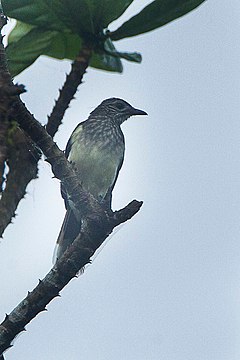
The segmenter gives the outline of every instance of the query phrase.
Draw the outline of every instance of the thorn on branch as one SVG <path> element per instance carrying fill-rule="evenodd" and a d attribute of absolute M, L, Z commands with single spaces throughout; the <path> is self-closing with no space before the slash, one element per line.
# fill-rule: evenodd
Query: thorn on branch
<path fill-rule="evenodd" d="M 26 92 L 26 90 L 24 85 L 20 85 L 16 84 L 17 85 L 5 85 L 1 86 L 0 90 L 0 94 L 1 98 L 7 97 L 8 98 L 10 97 L 19 95 L 25 92 Z"/>

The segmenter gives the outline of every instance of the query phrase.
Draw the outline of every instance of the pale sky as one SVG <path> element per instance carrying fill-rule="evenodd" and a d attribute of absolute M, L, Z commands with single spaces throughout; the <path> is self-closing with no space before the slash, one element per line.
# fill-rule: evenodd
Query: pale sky
<path fill-rule="evenodd" d="M 190 14 L 155 31 L 115 43 L 119 50 L 140 51 L 144 59 L 141 65 L 125 62 L 123 75 L 89 69 L 77 94 L 77 100 L 73 101 L 56 138 L 60 148 L 64 149 L 68 138 L 78 122 L 85 120 L 91 110 L 107 97 L 120 97 L 149 113 L 148 117 L 132 117 L 123 126 L 126 142 L 126 157 L 114 193 L 114 209 L 119 209 L 135 198 L 145 201 L 141 211 L 131 220 L 117 230 L 82 276 L 72 281 L 48 307 L 48 312 L 42 313 L 27 326 L 27 331 L 17 338 L 12 349 L 5 354 L 5 360 L 81 360 L 238 360 L 240 356 L 240 127 L 239 110 L 240 6 L 238 1 L 209 0 Z M 21 202 L 14 224 L 9 226 L 0 245 L 1 272 L 0 277 L 1 290 L 0 307 L 2 318 L 14 308 L 50 269 L 54 246 L 64 215 L 64 205 L 60 195 L 58 180 L 52 178 L 50 166 L 41 161 L 39 179 L 32 182 L 25 200 Z M 40 58 L 34 65 L 16 78 L 17 82 L 25 84 L 28 91 L 22 98 L 36 118 L 44 124 L 69 67 L 69 62 Z M 150 1 L 135 0 L 122 19 L 109 28 L 113 30 Z"/>

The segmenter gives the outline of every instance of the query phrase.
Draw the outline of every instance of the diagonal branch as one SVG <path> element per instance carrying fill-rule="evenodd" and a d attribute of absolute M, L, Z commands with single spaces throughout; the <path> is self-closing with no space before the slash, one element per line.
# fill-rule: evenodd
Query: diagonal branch
<path fill-rule="evenodd" d="M 42 281 L 41 279 L 34 290 L 28 293 L 27 297 L 8 315 L 5 318 L 0 327 L 0 354 L 12 345 L 10 345 L 17 334 L 25 330 L 25 326 L 38 314 L 46 309 L 46 305 L 53 299 L 59 295 L 59 293 L 63 288 L 77 273 L 83 266 L 90 262 L 90 258 L 112 230 L 114 226 L 111 221 L 111 220 L 106 223 L 96 222 L 89 218 L 85 220 L 85 229 L 76 239 L 56 264 L 45 277 Z M 141 208 L 141 203 L 135 202 L 135 208 L 130 204 L 121 211 L 126 214 L 121 219 L 120 224 L 133 216 Z"/>
<path fill-rule="evenodd" d="M 59 293 L 63 288 L 78 272 L 84 265 L 90 262 L 90 258 L 112 231 L 114 227 L 126 221 L 136 214 L 140 209 L 142 203 L 135 200 L 123 209 L 112 214 L 107 214 L 100 205 L 90 194 L 83 190 L 71 165 L 67 160 L 63 152 L 59 149 L 45 129 L 31 114 L 27 109 L 18 96 L 25 89 L 21 86 L 13 85 L 9 74 L 6 69 L 4 49 L 0 41 L 0 95 L 0 116 L 14 116 L 20 126 L 44 154 L 51 165 L 54 175 L 62 181 L 68 193 L 78 210 L 80 210 L 83 221 L 81 232 L 72 244 L 58 261 L 54 267 L 36 287 L 33 291 L 28 293 L 27 297 L 8 315 L 0 326 L 0 359 L 3 358 L 2 353 L 11 346 L 12 341 L 18 333 L 24 330 L 26 325 L 39 313 L 45 310 L 46 305 L 55 297 L 59 295 Z"/>
<path fill-rule="evenodd" d="M 136 214 L 140 209 L 142 203 L 135 200 L 123 209 L 110 215 L 106 213 L 95 199 L 88 193 L 84 191 L 79 183 L 71 164 L 67 161 L 63 153 L 52 140 L 50 136 L 42 126 L 32 116 L 21 101 L 17 100 L 14 106 L 15 112 L 19 115 L 17 119 L 20 125 L 39 147 L 47 158 L 47 161 L 51 164 L 54 175 L 62 181 L 75 205 L 81 212 L 83 216 L 83 223 L 81 232 L 74 242 L 57 262 L 55 266 L 37 286 L 5 319 L 0 326 L 0 355 L 10 346 L 11 342 L 19 332 L 25 330 L 25 326 L 40 312 L 45 310 L 46 305 L 55 297 L 58 296 L 63 287 L 74 277 L 83 266 L 90 262 L 90 258 L 96 250 L 104 241 L 116 226 L 126 221 Z"/>
<path fill-rule="evenodd" d="M 92 46 L 88 45 L 84 45 L 76 59 L 72 64 L 71 70 L 69 74 L 67 75 L 66 80 L 62 88 L 59 92 L 59 97 L 56 102 L 53 108 L 52 112 L 48 118 L 48 122 L 46 126 L 47 131 L 53 138 L 62 122 L 63 117 L 65 112 L 69 106 L 71 100 L 73 99 L 78 87 L 82 82 L 83 77 L 89 64 L 90 59 L 92 55 Z"/>

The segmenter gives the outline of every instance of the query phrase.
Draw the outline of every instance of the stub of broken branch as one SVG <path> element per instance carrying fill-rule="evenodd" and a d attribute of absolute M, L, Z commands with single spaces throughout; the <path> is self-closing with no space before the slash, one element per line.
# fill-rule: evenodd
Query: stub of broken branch
<path fill-rule="evenodd" d="M 115 227 L 126 221 L 131 219 L 140 209 L 143 204 L 143 202 L 142 201 L 132 200 L 127 206 L 120 210 L 114 212 L 112 222 L 113 220 L 114 227 Z"/>

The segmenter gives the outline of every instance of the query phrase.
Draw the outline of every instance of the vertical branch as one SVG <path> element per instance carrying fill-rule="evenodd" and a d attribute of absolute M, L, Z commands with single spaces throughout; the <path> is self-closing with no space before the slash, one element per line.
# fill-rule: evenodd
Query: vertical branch
<path fill-rule="evenodd" d="M 16 210 L 19 203 L 26 193 L 26 187 L 31 180 L 37 178 L 37 170 L 38 172 L 37 164 L 40 157 L 40 153 L 33 145 L 29 138 L 24 133 L 22 130 L 16 127 L 11 135 L 9 135 L 8 154 L 7 164 L 9 168 L 6 181 L 6 186 L 2 195 L 0 203 L 0 238 L 8 225 L 8 224 L 12 222 L 12 218 L 15 217 Z"/>
<path fill-rule="evenodd" d="M 10 134 L 10 120 L 11 116 L 10 112 L 12 108 L 13 104 L 16 100 L 17 96 L 25 91 L 24 87 L 20 85 L 13 85 L 11 76 L 8 70 L 4 47 L 3 44 L 3 37 L 0 32 L 0 177 L 1 179 L 0 184 L 3 184 L 3 176 L 6 163 L 8 164 L 9 170 L 8 172 L 6 186 L 2 194 L 0 202 L 0 238 L 14 215 L 19 202 L 25 195 L 27 185 L 32 178 L 36 178 L 37 172 L 37 163 L 40 157 L 36 150 L 29 146 L 30 142 L 22 131 L 16 127 L 11 137 Z M 6 23 L 6 18 L 0 13 L 0 31 Z M 33 158 L 33 151 L 35 156 Z"/>
<path fill-rule="evenodd" d="M 4 178 L 4 174 L 7 156 L 7 138 L 8 124 L 9 126 L 8 120 L 6 116 L 6 111 L 1 112 L 1 108 L 0 110 L 0 194 L 3 190 Z M 1 75 L 9 80 L 10 73 L 9 75 L 6 71 L 6 60 L 3 53 L 3 47 L 2 42 L 3 38 L 0 32 L 0 39 L 1 44 L 0 55 L 0 77 Z M 0 9 L 0 31 L 1 31 L 3 27 L 7 24 L 7 19 L 2 13 Z"/>
<path fill-rule="evenodd" d="M 65 112 L 69 106 L 71 100 L 73 99 L 78 87 L 82 82 L 83 77 L 89 64 L 90 59 L 92 55 L 92 45 L 83 45 L 82 49 L 76 59 L 72 64 L 71 70 L 69 74 L 67 75 L 66 80 L 62 88 L 59 93 L 59 97 L 56 102 L 53 108 L 52 112 L 48 118 L 48 122 L 46 126 L 47 132 L 53 137 L 57 131 L 62 122 L 63 117 Z"/>

